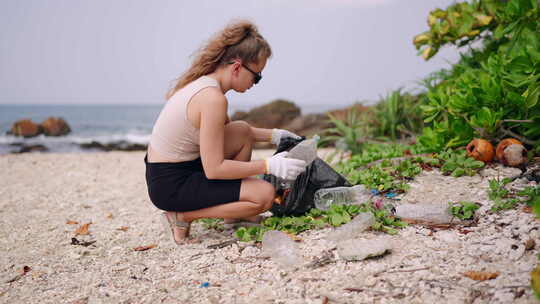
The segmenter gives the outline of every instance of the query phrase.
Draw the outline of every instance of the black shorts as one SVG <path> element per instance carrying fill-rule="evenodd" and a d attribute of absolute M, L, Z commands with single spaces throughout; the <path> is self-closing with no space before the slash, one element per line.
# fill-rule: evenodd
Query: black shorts
<path fill-rule="evenodd" d="M 206 177 L 200 158 L 190 161 L 174 163 L 148 163 L 146 155 L 144 159 L 146 167 L 146 180 L 150 199 L 155 206 L 161 210 L 181 212 L 196 210 L 205 208 L 221 204 L 239 201 L 240 193 L 241 179 L 227 180 L 211 180 Z"/>

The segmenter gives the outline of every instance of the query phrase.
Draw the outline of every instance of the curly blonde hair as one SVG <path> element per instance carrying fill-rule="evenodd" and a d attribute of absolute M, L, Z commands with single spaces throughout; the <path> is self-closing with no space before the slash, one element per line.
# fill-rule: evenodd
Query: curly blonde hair
<path fill-rule="evenodd" d="M 272 52 L 270 46 L 258 31 L 257 27 L 251 21 L 241 20 L 229 24 L 206 43 L 196 54 L 196 56 L 189 69 L 176 80 L 175 86 L 170 89 L 166 95 L 166 99 L 170 98 L 179 90 L 191 82 L 202 76 L 212 73 L 219 67 L 227 64 L 231 61 L 237 59 L 241 59 L 243 63 L 257 63 L 262 59 L 266 59 L 272 56 Z"/>

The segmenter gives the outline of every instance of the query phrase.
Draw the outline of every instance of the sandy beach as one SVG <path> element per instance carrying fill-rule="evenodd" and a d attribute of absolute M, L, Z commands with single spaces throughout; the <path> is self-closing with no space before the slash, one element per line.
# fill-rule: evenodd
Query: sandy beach
<path fill-rule="evenodd" d="M 540 221 L 520 207 L 496 214 L 488 212 L 492 204 L 487 197 L 488 179 L 498 176 L 512 176 L 516 169 L 495 166 L 482 170 L 480 175 L 458 178 L 443 176 L 436 171 L 422 173 L 412 182 L 410 191 L 402 198 L 402 202 L 421 202 L 442 203 L 449 200 L 472 200 L 481 204 L 478 224 L 458 229 L 440 229 L 411 225 L 393 236 L 371 231 L 365 232 L 365 239 L 387 238 L 392 242 L 394 249 L 384 257 L 356 262 L 342 261 L 335 250 L 336 243 L 324 238 L 333 228 L 309 231 L 299 235 L 299 243 L 306 265 L 294 270 L 284 270 L 270 259 L 262 257 L 260 247 L 252 243 L 237 243 L 220 249 L 208 249 L 210 245 L 233 239 L 232 231 L 207 230 L 201 223 L 194 223 L 191 233 L 203 242 L 176 247 L 164 233 L 158 217 L 159 211 L 149 202 L 144 177 L 143 151 L 75 154 L 42 154 L 0 155 L 0 264 L 2 268 L 0 303 L 436 303 L 535 303 L 529 281 L 531 271 L 538 263 L 538 243 L 530 247 L 530 240 L 540 241 Z M 481 271 L 499 273 L 495 279 L 475 282 L 462 274 L 468 271 Z M 331 260 L 328 264 L 310 267 L 306 264 L 330 253 Z M 272 154 L 272 150 L 256 150 L 253 158 L 258 159 Z M 76 229 L 88 223 L 88 234 L 76 235 Z M 140 246 L 156 246 L 145 251 L 133 250 Z"/>

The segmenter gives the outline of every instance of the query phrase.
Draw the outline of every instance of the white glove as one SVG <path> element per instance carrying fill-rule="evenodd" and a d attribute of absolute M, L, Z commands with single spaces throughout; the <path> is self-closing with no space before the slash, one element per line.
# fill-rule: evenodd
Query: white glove
<path fill-rule="evenodd" d="M 279 129 L 273 128 L 275 129 L 272 129 L 271 139 L 271 143 L 276 144 L 274 145 L 279 145 L 281 139 L 284 138 L 289 138 L 300 139 L 301 137 L 289 131 L 283 129 Z"/>
<path fill-rule="evenodd" d="M 267 168 L 266 173 L 269 174 L 275 175 L 275 176 L 285 180 L 295 180 L 299 174 L 305 171 L 307 165 L 305 161 L 291 158 L 286 158 L 288 152 L 284 151 L 266 159 Z"/>

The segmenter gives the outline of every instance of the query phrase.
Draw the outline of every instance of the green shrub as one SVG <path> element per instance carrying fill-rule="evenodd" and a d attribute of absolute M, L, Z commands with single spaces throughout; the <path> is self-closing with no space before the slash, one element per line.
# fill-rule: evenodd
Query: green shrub
<path fill-rule="evenodd" d="M 431 12 L 428 18 L 430 30 L 415 37 L 414 43 L 426 59 L 432 58 L 443 45 L 451 44 L 462 46 L 481 39 L 482 47 L 461 55 L 460 61 L 447 71 L 431 74 L 425 82 L 427 103 L 421 106 L 427 126 L 418 141 L 434 152 L 442 149 L 463 146 L 475 137 L 481 137 L 495 142 L 505 137 L 516 137 L 540 152 L 540 11 L 536 0 L 483 0 L 457 3 L 444 10 L 438 9 Z"/>
<path fill-rule="evenodd" d="M 384 138 L 394 141 L 407 135 L 412 136 L 421 132 L 424 124 L 423 122 L 422 111 L 419 106 L 423 100 L 421 95 L 417 96 L 407 93 L 403 93 L 402 89 L 398 89 L 379 102 L 374 108 L 374 115 L 376 119 L 373 122 L 373 131 L 372 136 L 378 138 Z"/>

